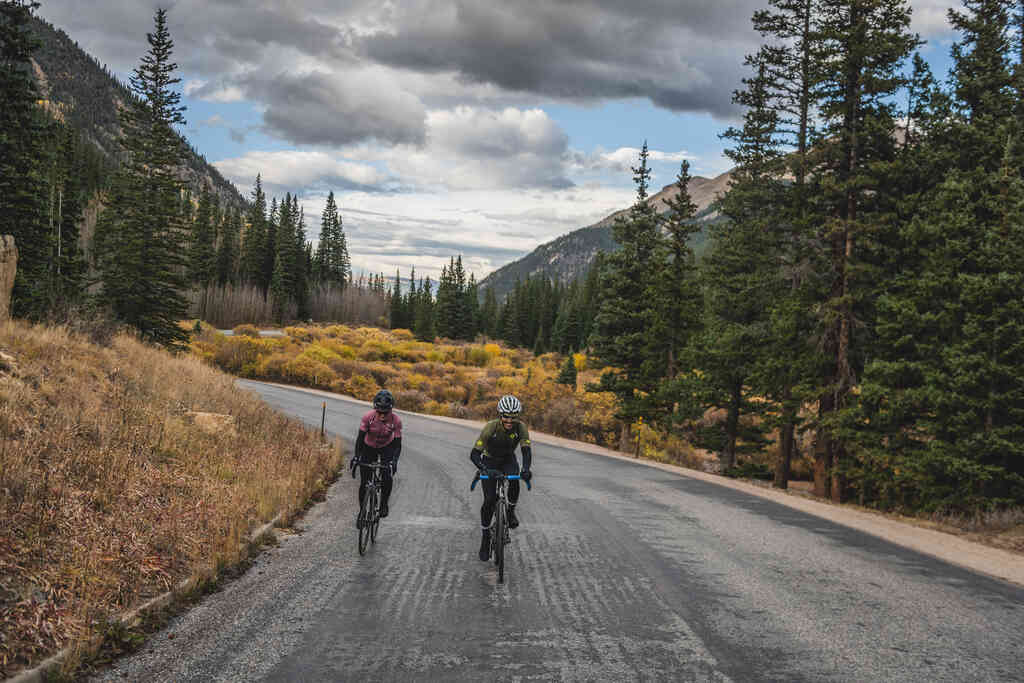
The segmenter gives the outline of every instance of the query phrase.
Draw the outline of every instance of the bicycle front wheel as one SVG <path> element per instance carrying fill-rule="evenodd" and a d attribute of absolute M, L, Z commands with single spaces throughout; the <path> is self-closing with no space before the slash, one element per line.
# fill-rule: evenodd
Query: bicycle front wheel
<path fill-rule="evenodd" d="M 374 509 L 373 520 L 370 529 L 370 537 L 371 543 L 375 543 L 378 531 L 380 521 L 379 496 L 375 494 L 374 499 Z"/>
<path fill-rule="evenodd" d="M 360 513 L 361 524 L 359 525 L 358 550 L 360 555 L 365 554 L 366 548 L 371 536 L 371 531 L 373 527 L 375 510 L 376 508 L 375 492 L 372 486 L 367 486 L 362 503 L 362 509 Z"/>
<path fill-rule="evenodd" d="M 492 533 L 492 542 L 494 546 L 494 558 L 498 571 L 498 583 L 504 583 L 504 540 L 506 531 L 506 508 L 503 502 L 498 505 L 496 512 L 495 527 Z"/>

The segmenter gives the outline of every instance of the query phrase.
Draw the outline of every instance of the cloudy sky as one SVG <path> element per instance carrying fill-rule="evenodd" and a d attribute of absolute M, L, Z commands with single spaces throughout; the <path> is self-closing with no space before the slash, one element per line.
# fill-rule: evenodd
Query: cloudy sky
<path fill-rule="evenodd" d="M 737 116 L 729 97 L 744 74 L 741 60 L 759 46 L 749 20 L 764 0 L 182 0 L 89 0 L 41 0 L 40 16 L 62 29 L 112 71 L 126 77 L 145 52 L 156 6 L 167 7 L 188 122 L 183 131 L 198 150 L 247 195 L 259 172 L 269 195 L 298 194 L 306 212 L 308 237 L 315 240 L 326 193 L 336 192 L 355 269 L 371 272 L 437 274 L 452 255 L 459 254 L 478 278 L 559 235 L 590 224 L 631 202 L 634 190 L 629 169 L 645 139 L 651 150 L 655 188 L 672 182 L 683 158 L 691 162 L 691 174 L 712 177 L 729 169 L 719 135 Z M 921 51 L 939 78 L 945 76 L 951 39 L 944 12 L 958 0 L 913 0 L 915 29 L 928 43 Z"/>

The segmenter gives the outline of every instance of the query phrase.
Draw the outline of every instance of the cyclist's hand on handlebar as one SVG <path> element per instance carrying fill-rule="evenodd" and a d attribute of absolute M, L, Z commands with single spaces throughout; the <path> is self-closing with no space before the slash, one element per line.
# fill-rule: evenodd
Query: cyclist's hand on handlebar
<path fill-rule="evenodd" d="M 357 468 L 359 464 L 359 457 L 353 457 L 350 463 L 350 469 L 352 478 L 355 478 Z"/>
<path fill-rule="evenodd" d="M 524 481 L 528 483 L 532 480 L 532 474 L 531 470 L 527 469 L 520 472 L 520 478 Z"/>

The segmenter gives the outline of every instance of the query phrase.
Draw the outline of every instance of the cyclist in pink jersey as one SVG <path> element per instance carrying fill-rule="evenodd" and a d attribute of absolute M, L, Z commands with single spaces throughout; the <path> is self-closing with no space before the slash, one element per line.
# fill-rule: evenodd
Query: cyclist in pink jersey
<path fill-rule="evenodd" d="M 381 389 L 373 399 L 374 409 L 362 416 L 355 447 L 355 456 L 351 461 L 352 476 L 355 477 L 355 466 L 374 461 L 379 454 L 381 464 L 391 465 L 388 469 L 382 470 L 384 477 L 381 495 L 381 517 L 388 516 L 388 503 L 393 483 L 393 474 L 397 472 L 398 462 L 401 451 L 402 433 L 402 423 L 398 415 L 393 412 L 394 398 L 389 390 Z M 362 507 L 366 486 L 372 475 L 372 468 L 360 465 L 360 477 L 359 500 Z"/>

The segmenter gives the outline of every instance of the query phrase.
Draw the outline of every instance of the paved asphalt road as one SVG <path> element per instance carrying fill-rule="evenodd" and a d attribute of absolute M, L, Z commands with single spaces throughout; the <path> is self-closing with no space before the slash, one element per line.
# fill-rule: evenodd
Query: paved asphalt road
<path fill-rule="evenodd" d="M 489 679 L 518 681 L 1024 681 L 1024 588 L 974 573 L 762 498 L 639 464 L 537 443 L 533 492 L 523 493 L 520 529 L 514 532 L 504 585 L 497 585 L 493 564 L 477 560 L 480 491 L 469 491 L 472 468 L 467 458 L 475 429 L 400 412 L 405 424 L 404 448 L 389 517 L 382 522 L 377 544 L 359 558 L 354 527 L 356 482 L 345 475 L 277 547 L 260 555 L 252 569 L 173 622 L 138 653 L 102 673 L 102 681 L 476 681 Z M 241 381 L 273 405 L 319 428 L 323 395 Z M 327 430 L 351 441 L 367 404 L 327 398 Z"/>

